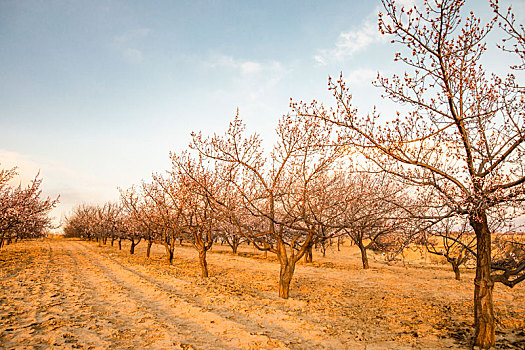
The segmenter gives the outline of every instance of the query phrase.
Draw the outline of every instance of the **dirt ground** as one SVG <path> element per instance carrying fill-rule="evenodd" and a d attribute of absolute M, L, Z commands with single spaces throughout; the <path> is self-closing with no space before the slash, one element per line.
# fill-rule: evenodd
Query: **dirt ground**
<path fill-rule="evenodd" d="M 468 349 L 472 323 L 473 272 L 465 270 L 462 281 L 455 281 L 450 267 L 411 260 L 411 265 L 387 265 L 377 256 L 371 256 L 371 270 L 361 270 L 358 252 L 354 247 L 330 248 L 325 258 L 315 251 L 313 264 L 300 264 L 296 270 L 290 299 L 283 300 L 277 297 L 278 263 L 273 259 L 268 259 L 248 246 L 242 247 L 239 257 L 232 255 L 226 246 L 215 246 L 208 258 L 211 278 L 200 278 L 196 251 L 190 246 L 178 247 L 173 265 L 167 265 L 163 246 L 154 246 L 150 260 L 145 258 L 145 243 L 140 243 L 134 256 L 129 255 L 127 244 L 122 249 L 79 240 L 47 239 L 14 244 L 0 250 L 0 348 L 31 349 L 59 348 L 114 349 L 427 349 Z M 511 289 L 501 285 L 495 287 L 498 349 L 525 349 L 525 284 Z"/>

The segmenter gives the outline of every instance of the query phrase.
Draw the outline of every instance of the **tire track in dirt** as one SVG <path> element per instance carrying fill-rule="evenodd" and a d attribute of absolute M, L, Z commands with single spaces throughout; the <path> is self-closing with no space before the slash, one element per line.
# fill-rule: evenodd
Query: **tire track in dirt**
<path fill-rule="evenodd" d="M 121 268 L 147 281 L 155 287 L 176 296 L 179 300 L 179 304 L 186 308 L 198 313 L 203 310 L 210 311 L 225 319 L 234 319 L 242 324 L 243 328 L 253 333 L 267 335 L 266 333 L 272 334 L 272 337 L 280 339 L 287 339 L 286 342 L 302 343 L 309 338 L 313 341 L 314 337 L 299 337 L 296 330 L 290 330 L 270 325 L 275 321 L 276 315 L 271 315 L 271 323 L 265 322 L 265 315 L 261 314 L 257 314 L 257 320 L 242 315 L 242 311 L 253 311 L 253 300 L 247 301 L 242 298 L 238 298 L 234 295 L 214 295 L 210 298 L 216 298 L 227 297 L 229 301 L 238 304 L 236 307 L 215 305 L 208 303 L 195 293 L 195 287 L 190 282 L 176 278 L 172 276 L 168 282 L 160 280 L 140 271 L 134 269 L 123 264 L 114 258 L 104 255 L 105 258 L 110 260 Z M 96 254 L 100 254 L 87 245 L 85 249 L 89 249 Z M 304 323 L 299 326 L 304 333 L 305 328 Z M 283 316 L 283 318 L 291 319 L 288 315 Z M 141 266 L 135 266 L 135 268 L 141 268 Z M 264 308 L 268 311 L 268 307 Z"/>
<path fill-rule="evenodd" d="M 64 266 L 61 251 L 52 248 L 49 242 L 39 242 L 39 244 L 48 246 L 37 250 L 23 250 L 16 253 L 17 258 L 13 265 L 19 268 L 12 269 L 2 264 L 2 271 L 6 268 L 10 270 L 7 276 L 8 280 L 2 279 L 2 296 L 5 303 L 2 307 L 2 319 L 0 323 L 0 343 L 7 347 L 40 348 L 72 346 L 76 343 L 75 338 L 69 331 L 77 328 L 70 316 L 70 304 L 75 301 L 64 287 L 61 270 Z M 94 331 L 84 330 L 83 338 L 95 339 L 100 345 L 100 339 Z M 17 282 L 17 284 L 9 284 L 9 280 Z M 67 309 L 62 305 L 67 304 Z"/>
<path fill-rule="evenodd" d="M 374 268 L 367 270 L 351 268 L 351 272 L 338 268 L 300 264 L 294 277 L 293 293 L 295 296 L 287 300 L 274 300 L 275 291 L 258 293 L 252 299 L 252 308 L 256 308 L 257 322 L 269 329 L 283 329 L 292 334 L 310 333 L 305 338 L 308 345 L 314 344 L 328 348 L 362 348 L 363 344 L 358 342 L 366 339 L 377 344 L 381 347 L 390 348 L 394 345 L 391 341 L 410 333 L 403 318 L 410 319 L 416 318 L 419 323 L 422 315 L 417 308 L 428 304 L 427 299 L 433 300 L 436 293 L 434 289 L 423 288 L 423 300 L 419 300 L 422 289 L 417 287 L 417 296 L 405 291 L 399 284 L 403 283 L 408 292 L 411 286 L 385 268 Z M 239 274 L 249 275 L 255 272 L 278 270 L 278 263 L 259 259 L 256 264 L 248 262 L 242 257 L 211 253 L 210 257 L 214 265 L 225 266 L 233 264 L 240 267 L 232 271 L 219 269 L 221 275 L 228 274 L 234 275 Z M 414 301 L 404 302 L 405 298 L 413 299 L 423 302 L 420 306 L 405 308 L 408 314 L 399 313 L 399 302 L 411 306 Z M 397 287 L 383 283 L 381 277 L 385 274 L 395 279 Z M 424 319 L 428 322 L 424 334 L 435 333 L 431 325 L 435 322 L 430 320 L 427 314 Z M 294 348 L 306 347 L 297 341 L 292 343 Z M 234 297 L 227 296 L 230 303 Z M 242 285 L 241 290 L 246 289 L 247 285 Z M 319 294 L 311 292 L 319 289 Z M 438 292 L 445 295 L 447 291 Z M 434 306 L 432 312 L 438 311 Z M 260 307 L 266 301 L 270 302 Z M 291 337 L 280 339 L 295 339 Z M 185 260 L 189 256 L 184 254 Z"/>
<path fill-rule="evenodd" d="M 282 343 L 267 336 L 251 332 L 243 325 L 232 321 L 187 302 L 180 297 L 182 293 L 173 293 L 152 282 L 126 267 L 78 242 L 72 242 L 78 248 L 77 252 L 84 255 L 88 261 L 103 273 L 105 277 L 111 280 L 126 292 L 130 298 L 146 309 L 167 325 L 173 325 L 179 329 L 187 330 L 188 343 L 200 346 L 201 344 L 207 348 L 268 348 L 285 347 Z"/>
<path fill-rule="evenodd" d="M 207 344 L 204 339 L 210 336 L 202 332 L 197 333 L 189 325 L 168 315 L 160 314 L 158 307 L 158 301 L 153 300 L 144 293 L 139 293 L 138 288 L 133 286 L 130 282 L 117 277 L 99 262 L 101 257 L 88 254 L 84 246 L 70 243 L 71 247 L 71 253 L 79 263 L 83 263 L 83 270 L 88 272 L 86 279 L 89 285 L 96 286 L 97 294 L 93 295 L 93 299 L 100 299 L 99 304 L 103 303 L 109 305 L 118 316 L 123 318 L 127 329 L 136 331 L 134 335 L 140 339 L 148 333 L 159 332 L 171 341 L 162 348 L 169 348 L 172 343 L 178 343 L 186 347 L 189 342 L 192 346 L 203 347 Z M 226 348 L 217 346 L 209 348 Z M 126 316 L 131 314 L 133 317 Z"/>
<path fill-rule="evenodd" d="M 215 322 L 224 322 L 224 319 L 235 320 L 236 324 L 252 334 L 257 334 L 279 339 L 282 342 L 295 348 L 344 348 L 350 346 L 347 342 L 343 343 L 338 339 L 326 333 L 328 329 L 321 325 L 308 323 L 304 318 L 294 316 L 279 309 L 285 304 L 290 304 L 306 309 L 308 304 L 304 301 L 290 299 L 286 300 L 257 299 L 252 297 L 243 296 L 212 294 L 207 296 L 208 302 L 201 296 L 204 292 L 187 281 L 171 276 L 169 281 L 163 281 L 151 276 L 151 271 L 147 274 L 136 269 L 145 269 L 142 265 L 127 266 L 115 258 L 103 254 L 88 243 L 76 241 L 97 256 L 102 256 L 118 266 L 118 269 L 122 269 L 142 280 L 147 281 L 150 286 L 176 296 L 179 300 L 179 305 L 193 314 L 199 314 L 203 312 L 210 312 L 221 318 Z M 224 297 L 228 298 L 228 305 L 217 305 L 208 303 L 211 298 L 220 299 Z M 354 347 L 360 347 L 355 342 L 351 342 Z"/>
<path fill-rule="evenodd" d="M 177 344 L 182 344 L 182 337 L 170 327 L 157 321 L 148 313 L 142 309 L 116 285 L 102 274 L 85 259 L 79 259 L 79 252 L 67 245 L 64 249 L 71 260 L 74 267 L 73 272 L 77 275 L 72 284 L 80 292 L 82 297 L 79 302 L 84 304 L 88 317 L 93 319 L 88 323 L 90 328 L 94 328 L 107 339 L 113 348 L 151 348 L 169 348 Z"/>
<path fill-rule="evenodd" d="M 89 323 L 100 320 L 99 314 L 93 315 L 93 310 L 89 303 L 90 299 L 86 295 L 85 286 L 80 275 L 75 271 L 78 267 L 63 248 L 62 244 L 51 246 L 50 241 L 46 241 L 48 247 L 49 257 L 44 268 L 49 271 L 43 275 L 45 279 L 41 285 L 45 291 L 38 299 L 45 301 L 44 308 L 48 317 L 44 322 L 40 322 L 39 326 L 45 334 L 44 338 L 46 342 L 55 347 L 75 347 L 79 348 L 97 346 L 109 347 L 111 343 L 104 339 L 96 328 Z"/>
<path fill-rule="evenodd" d="M 23 344 L 29 348 L 33 348 L 41 341 L 32 342 L 32 334 L 36 332 L 34 328 L 38 323 L 36 317 L 38 313 L 38 303 L 36 303 L 34 297 L 29 300 L 25 300 L 25 295 L 39 295 L 42 289 L 39 279 L 39 275 L 32 274 L 28 276 L 26 266 L 31 266 L 40 265 L 45 256 L 42 254 L 26 255 L 20 252 L 16 251 L 11 255 L 7 256 L 5 260 L 2 260 L 0 272 L 1 288 L 0 311 L 1 316 L 0 321 L 0 344 L 12 346 L 18 344 Z"/>

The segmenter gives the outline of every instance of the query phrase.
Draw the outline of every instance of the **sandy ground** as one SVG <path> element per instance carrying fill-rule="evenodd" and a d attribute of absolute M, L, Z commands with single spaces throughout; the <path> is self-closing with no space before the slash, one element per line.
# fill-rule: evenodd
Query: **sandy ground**
<path fill-rule="evenodd" d="M 208 257 L 211 277 L 203 281 L 196 260 L 196 251 L 190 246 L 178 247 L 173 266 L 167 264 L 162 246 L 154 246 L 152 258 L 145 259 L 145 243 L 139 244 L 135 255 L 130 256 L 125 244 L 122 251 L 110 246 L 99 247 L 96 243 L 75 240 L 47 239 L 10 245 L 0 251 L 0 348 L 33 349 L 57 348 L 118 349 L 410 349 L 467 349 L 472 323 L 473 273 L 466 271 L 461 282 L 455 281 L 449 267 L 414 262 L 409 266 L 388 266 L 372 255 L 372 268 L 366 272 L 360 269 L 358 251 L 352 247 L 344 247 L 340 253 L 331 248 L 324 259 L 316 252 L 312 264 L 301 264 L 297 267 L 290 299 L 283 300 L 277 297 L 278 264 L 272 259 L 266 259 L 250 247 L 243 247 L 239 256 L 233 256 L 226 247 L 216 246 Z M 498 349 L 525 349 L 525 284 L 512 289 L 497 284 L 495 292 Z"/>

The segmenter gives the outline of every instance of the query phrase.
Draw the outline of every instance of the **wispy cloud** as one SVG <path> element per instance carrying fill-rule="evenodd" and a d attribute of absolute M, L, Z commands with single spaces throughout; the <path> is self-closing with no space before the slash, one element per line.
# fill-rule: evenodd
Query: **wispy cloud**
<path fill-rule="evenodd" d="M 140 50 L 132 48 L 127 48 L 122 50 L 122 54 L 125 61 L 132 63 L 139 63 L 143 61 L 144 56 L 142 52 Z"/>
<path fill-rule="evenodd" d="M 352 71 L 349 75 L 345 75 L 345 80 L 352 84 L 353 86 L 358 85 L 369 85 L 377 76 L 378 72 L 370 69 L 359 69 Z"/>
<path fill-rule="evenodd" d="M 276 86 L 289 71 L 280 62 L 274 61 L 266 61 L 262 62 L 250 60 L 244 60 L 235 58 L 231 56 L 220 54 L 212 54 L 205 60 L 202 63 L 204 69 L 214 69 L 230 70 L 232 79 L 235 81 L 236 85 L 244 91 L 245 97 L 251 99 L 256 99 L 262 95 L 266 91 Z"/>
<path fill-rule="evenodd" d="M 338 38 L 333 48 L 320 50 L 317 55 L 314 56 L 315 61 L 322 65 L 326 65 L 332 62 L 340 62 L 352 56 L 358 52 L 365 50 L 369 46 L 375 43 L 380 42 L 385 40 L 379 32 L 377 26 L 377 14 L 379 13 L 379 9 L 377 6 L 372 13 L 364 19 L 364 21 L 357 27 L 345 32 L 340 33 Z"/>
<path fill-rule="evenodd" d="M 144 59 L 144 55 L 142 51 L 138 48 L 140 41 L 148 36 L 151 32 L 151 30 L 147 28 L 140 28 L 138 29 L 132 30 L 119 35 L 113 36 L 111 42 L 111 47 L 120 53 L 124 61 L 131 63 L 141 63 Z"/>
<path fill-rule="evenodd" d="M 409 8 L 414 6 L 418 1 L 419 0 L 398 0 L 398 4 L 405 7 L 405 8 Z"/>
<path fill-rule="evenodd" d="M 231 56 L 220 54 L 212 54 L 207 59 L 202 62 L 205 69 L 210 69 L 223 68 L 235 70 L 242 76 L 251 76 L 271 73 L 270 75 L 278 74 L 284 72 L 284 69 L 280 63 L 276 61 L 259 62 L 250 60 L 237 59 Z"/>
<path fill-rule="evenodd" d="M 240 108 L 240 112 L 243 119 L 250 126 L 257 126 L 253 131 L 260 133 L 265 141 L 265 147 L 270 147 L 274 136 L 273 130 L 275 120 L 287 107 L 288 99 L 282 95 L 291 96 L 288 78 L 293 75 L 294 65 L 272 60 L 263 60 L 245 59 L 223 54 L 213 53 L 201 61 L 201 73 L 214 76 L 214 83 L 219 76 L 220 84 L 215 83 L 209 86 L 210 90 L 208 96 L 209 100 L 230 113 L 235 111 L 236 107 Z M 216 127 L 222 128 L 222 125 Z"/>
<path fill-rule="evenodd" d="M 252 74 L 260 72 L 262 70 L 263 66 L 259 63 L 258 62 L 246 61 L 247 62 L 243 62 L 240 67 L 243 74 Z"/>

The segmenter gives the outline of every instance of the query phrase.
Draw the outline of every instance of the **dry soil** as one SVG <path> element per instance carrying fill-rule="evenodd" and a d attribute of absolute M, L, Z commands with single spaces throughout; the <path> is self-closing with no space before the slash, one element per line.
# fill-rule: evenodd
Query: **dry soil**
<path fill-rule="evenodd" d="M 314 263 L 297 265 L 290 299 L 284 300 L 277 297 L 278 263 L 245 245 L 236 257 L 224 246 L 216 245 L 208 257 L 211 278 L 200 278 L 196 251 L 190 246 L 178 247 L 173 265 L 167 263 L 162 246 L 154 245 L 151 259 L 145 258 L 145 243 L 140 243 L 134 256 L 129 255 L 127 243 L 120 252 L 117 247 L 101 246 L 94 242 L 60 239 L 48 239 L 15 243 L 0 250 L 0 348 L 31 349 L 63 348 L 96 349 L 410 349 L 467 349 L 472 332 L 473 272 L 465 270 L 462 281 L 456 281 L 448 266 L 429 262 L 425 256 L 387 266 L 378 255 L 371 255 L 371 270 L 361 270 L 358 250 L 353 247 L 330 248 L 325 258 L 314 252 Z M 498 284 L 495 288 L 495 301 L 498 349 L 525 349 L 525 283 L 512 289 Z"/>

